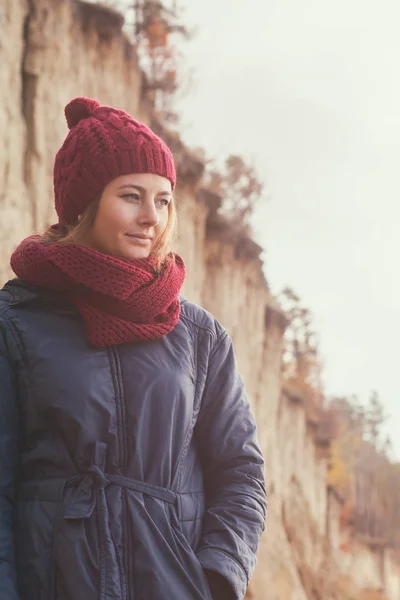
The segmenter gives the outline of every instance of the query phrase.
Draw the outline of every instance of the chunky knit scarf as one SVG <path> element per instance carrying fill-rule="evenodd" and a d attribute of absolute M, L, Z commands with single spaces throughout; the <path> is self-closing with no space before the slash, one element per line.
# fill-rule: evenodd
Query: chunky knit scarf
<path fill-rule="evenodd" d="M 179 319 L 180 311 L 179 295 L 185 276 L 185 266 L 181 257 L 173 254 L 167 256 L 161 269 L 158 266 L 158 262 L 153 256 L 146 259 L 132 260 L 113 257 L 81 245 L 57 243 L 42 243 L 40 236 L 30 236 L 21 243 L 11 257 L 11 267 L 18 277 L 33 284 L 58 291 L 77 306 L 86 326 L 89 341 L 96 347 L 103 347 L 116 344 L 154 340 L 170 332 L 176 325 Z"/>

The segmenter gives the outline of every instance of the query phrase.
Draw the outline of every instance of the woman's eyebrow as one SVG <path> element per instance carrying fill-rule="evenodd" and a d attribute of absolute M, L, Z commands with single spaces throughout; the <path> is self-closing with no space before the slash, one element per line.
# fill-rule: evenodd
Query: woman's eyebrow
<path fill-rule="evenodd" d="M 120 186 L 119 185 L 118 190 L 130 188 L 134 188 L 143 193 L 146 192 L 146 188 L 143 187 L 139 185 L 133 184 L 124 184 Z M 166 190 L 167 191 L 163 191 L 157 192 L 156 196 L 157 195 L 165 195 L 172 196 L 172 194 L 170 191 Z"/>
<path fill-rule="evenodd" d="M 146 191 L 144 187 L 134 184 L 124 184 L 118 187 L 118 190 L 122 189 L 133 188 L 134 188 L 142 192 L 144 192 Z"/>

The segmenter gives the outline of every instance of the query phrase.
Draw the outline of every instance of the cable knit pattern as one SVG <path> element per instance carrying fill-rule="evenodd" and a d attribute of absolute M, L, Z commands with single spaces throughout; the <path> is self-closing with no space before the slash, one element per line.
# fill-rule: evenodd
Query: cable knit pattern
<path fill-rule="evenodd" d="M 130 342 L 148 341 L 160 338 L 171 331 L 178 322 L 180 314 L 179 294 L 185 277 L 185 266 L 181 256 L 169 254 L 160 273 L 156 268 L 157 260 L 153 257 L 136 260 L 130 260 L 110 256 L 84 246 L 58 243 L 43 244 L 38 236 L 31 236 L 22 241 L 11 257 L 11 267 L 18 277 L 35 285 L 46 287 L 60 292 L 76 305 L 85 323 L 89 341 L 96 347 L 103 347 Z"/>
<path fill-rule="evenodd" d="M 54 181 L 55 207 L 61 224 L 74 223 L 96 196 L 102 192 L 108 183 L 119 176 L 137 173 L 155 173 L 168 179 L 174 189 L 176 182 L 176 173 L 172 153 L 166 145 L 150 128 L 134 119 L 125 111 L 107 106 L 102 106 L 95 100 L 78 96 L 65 107 L 65 115 L 70 130 L 62 146 L 56 156 L 54 168 Z"/>

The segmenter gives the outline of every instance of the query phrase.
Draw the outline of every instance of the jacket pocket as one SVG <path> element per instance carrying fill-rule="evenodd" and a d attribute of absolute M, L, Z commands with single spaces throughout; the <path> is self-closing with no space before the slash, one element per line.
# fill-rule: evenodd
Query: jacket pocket
<path fill-rule="evenodd" d="M 203 523 L 203 518 L 205 510 L 205 500 L 203 492 L 191 492 L 187 493 L 177 493 L 177 513 L 180 530 L 184 535 L 194 552 L 196 552 L 201 539 Z"/>
<path fill-rule="evenodd" d="M 177 494 L 177 507 L 171 507 L 172 514 L 171 523 L 172 527 L 176 532 L 178 541 L 182 550 L 182 554 L 185 558 L 186 565 L 184 565 L 185 570 L 191 573 L 192 580 L 197 580 L 197 586 L 204 600 L 213 600 L 211 594 L 208 582 L 202 567 L 196 555 L 196 551 L 201 538 L 204 510 L 204 494 L 200 492 L 188 493 Z"/>

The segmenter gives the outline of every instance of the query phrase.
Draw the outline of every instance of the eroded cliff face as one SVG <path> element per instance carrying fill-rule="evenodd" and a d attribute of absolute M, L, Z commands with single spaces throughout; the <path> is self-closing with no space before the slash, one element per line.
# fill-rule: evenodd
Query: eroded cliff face
<path fill-rule="evenodd" d="M 10 0 L 2 3 L 0 10 L 0 57 L 2 65 L 0 72 L 0 128 L 2 140 L 0 147 L 0 203 L 1 209 L 0 230 L 0 236 L 2 248 L 2 264 L 0 268 L 3 278 L 7 271 L 7 258 L 13 248 L 18 237 L 28 234 L 32 228 L 32 208 L 29 203 L 27 187 L 25 181 L 25 157 L 27 142 L 27 132 L 22 110 L 22 87 L 21 66 L 25 55 L 24 24 L 28 11 L 27 2 L 14 2 Z"/>
<path fill-rule="evenodd" d="M 137 66 L 135 51 L 121 32 L 122 19 L 120 15 L 88 4 L 66 0 L 55 2 L 51 0 L 3 0 L 0 7 L 0 51 L 2 66 L 0 73 L 0 124 L 2 135 L 0 150 L 0 198 L 2 214 L 0 229 L 3 257 L 8 256 L 18 240 L 29 233 L 42 231 L 45 226 L 56 220 L 51 200 L 53 194 L 52 175 L 54 157 L 67 132 L 63 111 L 68 101 L 75 96 L 84 95 L 123 107 L 139 119 L 147 121 L 149 116 L 145 103 L 141 97 L 142 78 Z M 4 257 L 0 271 L 3 280 L 7 275 L 7 261 Z"/>
<path fill-rule="evenodd" d="M 177 160 L 180 183 L 177 192 L 180 220 L 179 250 L 185 258 L 188 274 L 184 290 L 186 296 L 211 311 L 232 334 L 239 364 L 257 420 L 260 440 L 266 457 L 269 495 L 269 515 L 267 528 L 260 547 L 258 566 L 248 591 L 248 597 L 259 600 L 366 600 L 373 590 L 389 600 L 400 599 L 400 568 L 388 549 L 372 547 L 354 537 L 340 526 L 341 500 L 326 484 L 328 457 L 326 445 L 318 438 L 315 421 L 306 409 L 304 399 L 297 391 L 281 385 L 281 359 L 286 318 L 272 298 L 263 274 L 259 247 L 246 237 L 236 235 L 222 226 L 216 215 L 220 199 L 201 187 L 202 162 L 185 148 L 177 137 L 166 131 L 154 120 L 150 104 L 145 97 L 134 49 L 122 34 L 122 17 L 100 7 L 75 0 L 2 0 L 0 9 L 0 124 L 3 142 L 0 146 L 0 232 L 1 248 L 0 275 L 3 282 L 11 276 L 8 264 L 11 251 L 23 237 L 33 232 L 39 232 L 54 221 L 52 174 L 54 156 L 67 132 L 63 111 L 65 105 L 73 96 L 86 95 L 124 109 L 158 129 L 172 147 Z"/>

